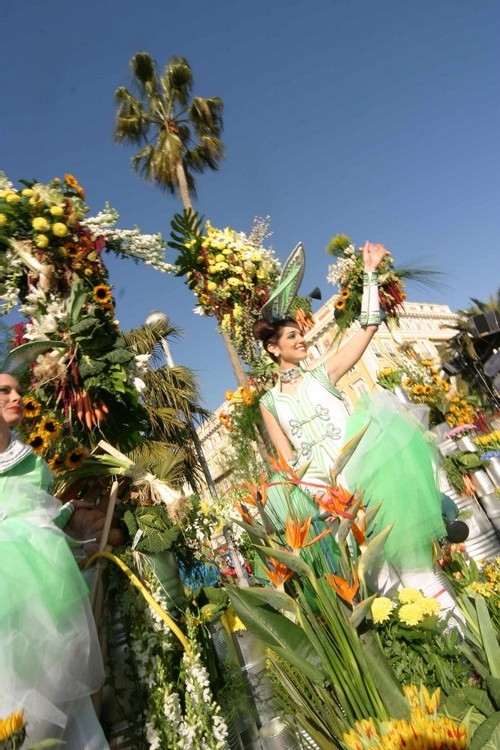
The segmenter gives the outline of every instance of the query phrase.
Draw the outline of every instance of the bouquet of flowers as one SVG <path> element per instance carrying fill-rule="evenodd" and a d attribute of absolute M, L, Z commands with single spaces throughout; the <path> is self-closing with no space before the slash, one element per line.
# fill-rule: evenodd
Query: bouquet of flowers
<path fill-rule="evenodd" d="M 363 274 L 364 270 L 362 252 L 362 247 L 356 248 L 349 237 L 345 235 L 337 235 L 330 242 L 327 248 L 327 253 L 337 258 L 336 263 L 329 266 L 327 280 L 339 288 L 334 301 L 336 321 L 338 326 L 341 330 L 346 330 L 360 314 L 363 288 Z M 417 269 L 408 267 L 395 269 L 392 256 L 387 255 L 382 261 L 378 268 L 378 277 L 380 306 L 388 324 L 396 325 L 406 297 L 404 279 L 427 281 L 430 271 L 423 269 Z"/>
<path fill-rule="evenodd" d="M 202 315 L 215 316 L 221 331 L 229 335 L 235 347 L 245 362 L 251 363 L 255 355 L 255 344 L 252 332 L 252 324 L 260 315 L 261 306 L 269 299 L 269 289 L 273 287 L 279 275 L 279 264 L 271 250 L 267 250 L 260 244 L 263 234 L 262 230 L 247 235 L 229 228 L 217 229 L 207 220 L 202 228 L 200 219 L 191 213 L 176 216 L 172 223 L 172 240 L 169 244 L 179 252 L 176 262 L 178 275 L 185 276 L 187 285 L 195 293 L 197 300 L 196 312 Z"/>

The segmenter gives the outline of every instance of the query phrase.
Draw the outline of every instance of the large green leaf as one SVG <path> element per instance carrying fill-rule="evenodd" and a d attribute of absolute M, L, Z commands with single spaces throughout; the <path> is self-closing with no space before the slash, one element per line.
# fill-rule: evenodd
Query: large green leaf
<path fill-rule="evenodd" d="M 361 582 L 364 584 L 366 583 L 366 575 L 372 568 L 375 561 L 381 553 L 386 540 L 390 533 L 393 527 L 392 523 L 371 540 L 366 549 L 360 556 L 358 566 L 358 576 Z"/>
<path fill-rule="evenodd" d="M 274 651 L 279 652 L 282 657 L 302 671 L 312 680 L 316 682 L 322 682 L 326 677 L 319 655 L 301 628 L 275 609 L 264 603 L 254 596 L 250 588 L 245 589 L 231 586 L 227 589 L 233 606 L 237 615 L 251 632 Z"/>
<path fill-rule="evenodd" d="M 256 588 L 256 587 L 252 589 L 252 596 L 264 603 L 266 603 L 273 607 L 291 612 L 296 612 L 296 604 L 294 599 L 285 593 L 277 590 L 277 589 L 269 587 Z"/>
<path fill-rule="evenodd" d="M 476 595 L 475 600 L 478 617 L 480 631 L 484 649 L 488 662 L 488 666 L 493 677 L 500 678 L 500 648 L 495 630 L 489 614 L 487 605 L 485 600 L 481 595 Z"/>
<path fill-rule="evenodd" d="M 286 565 L 290 569 L 302 576 L 309 578 L 313 576 L 312 570 L 302 558 L 295 554 L 279 548 L 266 547 L 257 545 L 257 549 L 267 556 L 273 558 Z"/>
<path fill-rule="evenodd" d="M 478 727 L 473 736 L 469 746 L 469 750 L 499 750 L 500 746 L 500 711 L 499 711 L 489 717 Z"/>
<path fill-rule="evenodd" d="M 356 628 L 366 617 L 367 613 L 370 611 L 371 605 L 375 598 L 377 598 L 377 594 L 373 594 L 373 595 L 369 597 L 362 600 L 359 604 L 355 606 L 349 619 L 352 626 Z"/>
<path fill-rule="evenodd" d="M 390 717 L 398 719 L 410 719 L 410 708 L 404 697 L 399 684 L 376 638 L 375 634 L 371 631 L 368 631 L 361 635 L 360 639 L 364 646 L 366 654 L 366 663 L 371 676 L 381 698 L 384 703 Z"/>

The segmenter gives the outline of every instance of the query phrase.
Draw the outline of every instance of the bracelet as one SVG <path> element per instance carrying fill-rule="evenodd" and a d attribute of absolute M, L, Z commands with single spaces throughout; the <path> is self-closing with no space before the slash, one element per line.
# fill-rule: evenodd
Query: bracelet
<path fill-rule="evenodd" d="M 379 302 L 378 285 L 377 280 L 379 275 L 375 272 L 363 272 L 363 291 L 359 321 L 362 326 L 373 325 L 379 325 L 381 321 L 380 306 Z"/>
<path fill-rule="evenodd" d="M 378 283 L 378 274 L 376 271 L 370 272 L 363 271 L 363 276 L 362 278 L 363 282 L 363 286 L 368 285 L 373 285 Z"/>

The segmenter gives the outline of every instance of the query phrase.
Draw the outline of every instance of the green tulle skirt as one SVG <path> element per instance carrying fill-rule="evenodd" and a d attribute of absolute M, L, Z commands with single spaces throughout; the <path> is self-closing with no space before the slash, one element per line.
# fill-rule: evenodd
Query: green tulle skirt
<path fill-rule="evenodd" d="M 433 542 L 446 534 L 441 512 L 441 496 L 437 482 L 438 453 L 431 435 L 425 431 L 409 409 L 389 393 L 365 394 L 358 400 L 354 414 L 348 419 L 346 430 L 346 442 L 368 424 L 368 428 L 354 454 L 342 473 L 339 483 L 352 491 L 362 490 L 365 506 L 382 503 L 367 533 L 368 541 L 389 525 L 394 525 L 383 548 L 383 557 L 397 569 L 418 571 L 433 570 Z M 293 512 L 298 518 L 317 517 L 321 510 L 306 490 L 286 484 L 287 489 L 279 485 L 269 488 L 266 511 L 277 528 L 284 528 L 286 518 Z M 335 569 L 339 558 L 334 532 L 303 552 L 317 570 Z M 310 538 L 326 527 L 325 522 L 318 518 L 311 527 Z M 283 478 L 276 475 L 271 478 L 271 482 L 284 482 Z M 325 485 L 330 478 L 324 477 Z"/>

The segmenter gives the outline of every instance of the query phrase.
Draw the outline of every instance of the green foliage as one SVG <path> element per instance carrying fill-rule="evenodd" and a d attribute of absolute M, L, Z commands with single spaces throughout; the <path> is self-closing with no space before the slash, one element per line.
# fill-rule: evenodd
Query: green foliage
<path fill-rule="evenodd" d="M 464 478 L 465 474 L 469 474 L 475 470 L 487 468 L 488 462 L 481 459 L 476 452 L 466 451 L 458 451 L 445 457 L 442 462 L 442 467 L 446 473 L 448 479 L 453 488 L 461 495 L 465 490 Z"/>
<path fill-rule="evenodd" d="M 351 245 L 352 241 L 348 235 L 342 234 L 338 234 L 331 239 L 328 244 L 326 248 L 326 253 L 333 256 L 337 257 L 341 257 L 345 249 Z"/>
<path fill-rule="evenodd" d="M 126 511 L 123 519 L 126 525 L 131 539 L 136 542 L 136 535 L 141 532 L 138 540 L 134 548 L 141 552 L 153 554 L 170 549 L 174 544 L 180 533 L 180 527 L 172 525 L 164 506 L 141 506 L 130 510 Z"/>
<path fill-rule="evenodd" d="M 184 276 L 195 268 L 197 264 L 197 258 L 201 241 L 202 226 L 204 221 L 204 217 L 200 217 L 197 212 L 190 209 L 186 209 L 181 213 L 176 213 L 171 222 L 171 230 L 170 239 L 168 245 L 178 252 L 175 262 L 178 269 L 176 273 L 177 276 Z M 192 247 L 186 247 L 186 243 L 193 241 Z"/>

